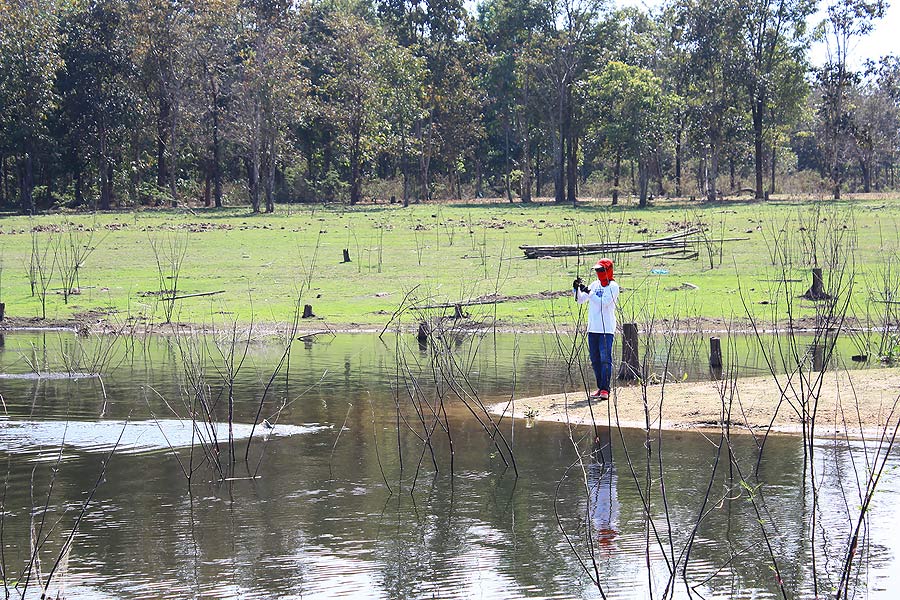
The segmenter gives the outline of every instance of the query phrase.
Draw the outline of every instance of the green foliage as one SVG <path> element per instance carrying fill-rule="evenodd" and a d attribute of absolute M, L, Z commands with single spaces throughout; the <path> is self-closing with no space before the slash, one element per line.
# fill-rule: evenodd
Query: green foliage
<path fill-rule="evenodd" d="M 647 165 L 653 154 L 659 151 L 673 129 L 672 118 L 681 99 L 676 95 L 664 92 L 660 79 L 647 69 L 632 66 L 613 60 L 601 71 L 588 79 L 586 89 L 588 113 L 596 116 L 595 126 L 588 129 L 604 144 L 630 159 L 637 161 L 640 175 L 640 200 L 642 207 L 647 201 Z"/>
<path fill-rule="evenodd" d="M 459 0 L 420 3 L 404 0 L 313 2 L 214 0 L 114 0 L 50 2 L 0 0 L 0 202 L 29 210 L 62 206 L 101 208 L 182 203 L 222 206 L 227 190 L 231 204 L 248 203 L 254 211 L 274 211 L 276 201 L 365 201 L 365 190 L 393 181 L 403 200 L 518 194 L 525 203 L 543 194 L 573 203 L 589 189 L 637 194 L 645 205 L 655 181 L 654 194 L 700 195 L 717 200 L 725 187 L 734 193 L 751 172 L 756 195 L 761 198 L 763 169 L 772 165 L 770 191 L 775 190 L 775 161 L 786 171 L 817 169 L 838 188 L 858 180 L 865 191 L 896 181 L 898 94 L 891 92 L 890 59 L 883 61 L 879 76 L 852 72 L 846 59 L 854 39 L 866 33 L 885 10 L 881 0 L 842 0 L 833 4 L 817 33 L 835 52 L 817 78 L 813 107 L 809 101 L 806 21 L 814 7 L 811 0 L 788 0 L 775 4 L 757 0 L 688 0 L 667 3 L 652 12 L 635 7 L 613 10 L 601 0 L 552 3 L 541 0 L 485 0 L 472 7 Z M 727 162 L 731 185 L 721 180 Z M 685 173 L 696 174 L 696 190 Z"/>

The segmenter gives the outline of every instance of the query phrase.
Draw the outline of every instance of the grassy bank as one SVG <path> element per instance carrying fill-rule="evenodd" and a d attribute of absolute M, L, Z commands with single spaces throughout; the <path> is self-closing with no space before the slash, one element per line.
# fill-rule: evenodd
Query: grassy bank
<path fill-rule="evenodd" d="M 473 318 L 495 318 L 507 328 L 543 328 L 571 321 L 574 304 L 566 293 L 576 275 L 588 277 L 597 256 L 526 260 L 519 245 L 562 244 L 651 239 L 694 225 L 705 227 L 707 241 L 696 244 L 697 259 L 683 260 L 634 253 L 615 256 L 617 279 L 624 289 L 620 304 L 625 319 L 703 317 L 714 322 L 746 317 L 745 303 L 753 315 L 766 323 L 783 318 L 784 298 L 797 298 L 809 287 L 812 262 L 824 267 L 826 281 L 844 266 L 855 274 L 851 311 L 860 318 L 884 305 L 870 303 L 872 289 L 884 286 L 885 266 L 900 246 L 900 200 L 869 199 L 837 203 L 789 202 L 726 202 L 708 206 L 665 203 L 647 210 L 590 204 L 577 209 L 543 203 L 527 205 L 502 203 L 343 207 L 280 207 L 274 215 L 252 215 L 244 209 L 136 212 L 105 214 L 58 214 L 34 217 L 8 216 L 0 220 L 1 298 L 8 317 L 30 318 L 69 319 L 165 322 L 169 306 L 172 320 L 204 324 L 219 319 L 264 322 L 290 322 L 298 295 L 317 315 L 305 327 L 382 328 L 412 289 L 406 304 L 422 306 L 491 297 L 505 301 L 465 308 Z M 78 264 L 76 292 L 64 301 L 64 275 L 72 272 L 73 253 Z M 814 303 L 797 299 L 791 308 L 796 317 L 814 315 Z M 173 288 L 180 299 L 169 303 Z M 342 262 L 345 248 L 352 261 Z"/>

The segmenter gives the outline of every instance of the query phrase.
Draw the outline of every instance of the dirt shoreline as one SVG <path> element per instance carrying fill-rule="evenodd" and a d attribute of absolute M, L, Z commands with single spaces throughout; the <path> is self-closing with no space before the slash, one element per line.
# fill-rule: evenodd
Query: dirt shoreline
<path fill-rule="evenodd" d="M 6 316 L 0 323 L 0 332 L 23 330 L 70 331 L 81 334 L 140 334 L 171 335 L 177 333 L 211 333 L 217 330 L 209 324 L 188 322 L 153 322 L 141 319 L 125 320 L 117 319 L 116 315 L 99 311 L 91 311 L 71 318 L 51 318 Z M 817 331 L 815 319 L 798 319 L 790 323 L 755 323 L 738 319 L 726 321 L 720 318 L 695 317 L 670 323 L 666 318 L 652 324 L 637 324 L 640 331 L 653 330 L 657 332 L 714 335 L 769 333 L 788 330 L 799 333 L 812 333 Z M 490 323 L 466 319 L 455 321 L 448 317 L 434 320 L 446 323 L 446 331 L 454 333 L 475 333 L 488 332 L 534 334 L 573 334 L 574 329 L 546 324 L 502 322 Z M 333 323 L 317 317 L 299 322 L 297 332 L 299 337 L 335 333 L 382 333 L 387 323 Z M 292 322 L 252 322 L 253 335 L 261 337 L 284 335 L 292 329 Z M 404 333 L 417 333 L 418 322 L 406 322 L 399 330 Z M 843 330 L 859 330 L 858 324 L 846 320 Z M 237 322 L 238 331 L 250 331 L 251 323 Z M 386 329 L 388 333 L 397 331 L 397 325 L 391 322 Z M 218 331 L 224 327 L 230 329 L 231 324 L 224 322 L 218 325 Z"/>
<path fill-rule="evenodd" d="M 719 431 L 723 417 L 723 399 L 731 401 L 730 430 L 737 433 L 763 432 L 771 427 L 772 432 L 797 433 L 802 431 L 799 413 L 803 394 L 798 377 L 789 383 L 787 376 L 780 376 L 777 382 L 771 375 L 736 379 L 734 383 L 709 381 L 647 386 L 646 402 L 651 429 Z M 882 434 L 887 427 L 889 436 L 900 419 L 900 367 L 859 371 L 828 371 L 824 374 L 816 410 L 816 435 L 822 437 L 870 437 Z M 493 414 L 524 419 L 530 412 L 535 420 L 585 425 L 593 423 L 646 430 L 647 424 L 642 388 L 638 386 L 617 386 L 608 402 L 589 400 L 583 391 L 564 392 L 495 404 L 491 408 Z M 780 392 L 779 383 L 786 392 Z"/>

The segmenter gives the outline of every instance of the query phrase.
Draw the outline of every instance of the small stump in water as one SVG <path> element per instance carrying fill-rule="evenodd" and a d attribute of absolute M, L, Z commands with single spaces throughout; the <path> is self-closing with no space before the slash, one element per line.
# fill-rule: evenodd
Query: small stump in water
<path fill-rule="evenodd" d="M 308 304 L 306 304 L 303 309 L 302 318 L 304 319 L 316 317 L 315 316 L 313 312 L 312 305 Z"/>

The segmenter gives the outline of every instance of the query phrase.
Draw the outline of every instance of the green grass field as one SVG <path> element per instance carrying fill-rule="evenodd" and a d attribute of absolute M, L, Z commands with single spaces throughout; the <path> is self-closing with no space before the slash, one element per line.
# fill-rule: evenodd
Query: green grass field
<path fill-rule="evenodd" d="M 8 317 L 41 317 L 40 292 L 32 296 L 29 273 L 35 246 L 44 270 L 47 319 L 125 320 L 138 318 L 157 323 L 165 320 L 164 302 L 159 301 L 159 289 L 171 289 L 171 279 L 160 280 L 158 263 L 166 277 L 178 271 L 177 295 L 225 292 L 176 300 L 173 320 L 202 324 L 234 319 L 240 322 L 290 322 L 298 294 L 318 315 L 304 327 L 381 328 L 412 289 L 407 304 L 421 305 L 464 301 L 491 294 L 532 297 L 466 309 L 475 317 L 495 316 L 505 328 L 541 328 L 570 320 L 574 304 L 568 295 L 549 299 L 541 292 L 568 291 L 576 274 L 589 279 L 596 256 L 526 260 L 519 246 L 651 239 L 676 232 L 688 225 L 703 225 L 712 244 L 697 243 L 698 259 L 682 261 L 633 253 L 616 256 L 616 278 L 624 289 L 620 302 L 624 318 L 639 320 L 696 317 L 731 320 L 746 318 L 742 293 L 754 315 L 767 323 L 785 318 L 785 294 L 778 285 L 785 264 L 793 299 L 809 288 L 813 249 L 827 281 L 841 269 L 854 275 L 852 312 L 857 316 L 881 309 L 869 300 L 884 288 L 887 265 L 893 264 L 900 246 L 900 199 L 839 202 L 719 203 L 710 206 L 663 205 L 643 210 L 593 205 L 574 208 L 549 204 L 452 204 L 309 207 L 280 206 L 274 215 L 252 215 L 244 209 L 128 212 L 107 214 L 58 214 L 35 217 L 9 216 L 0 219 L 1 298 Z M 62 274 L 72 247 L 93 247 L 78 269 L 78 293 L 64 302 Z M 792 307 L 796 316 L 814 314 L 814 303 L 797 300 Z M 180 267 L 172 271 L 171 251 L 186 248 Z M 342 262 L 342 249 L 348 249 L 352 262 Z M 749 238 L 720 244 L 714 241 L 723 238 Z M 409 313 L 402 318 L 407 325 L 415 319 Z"/>

